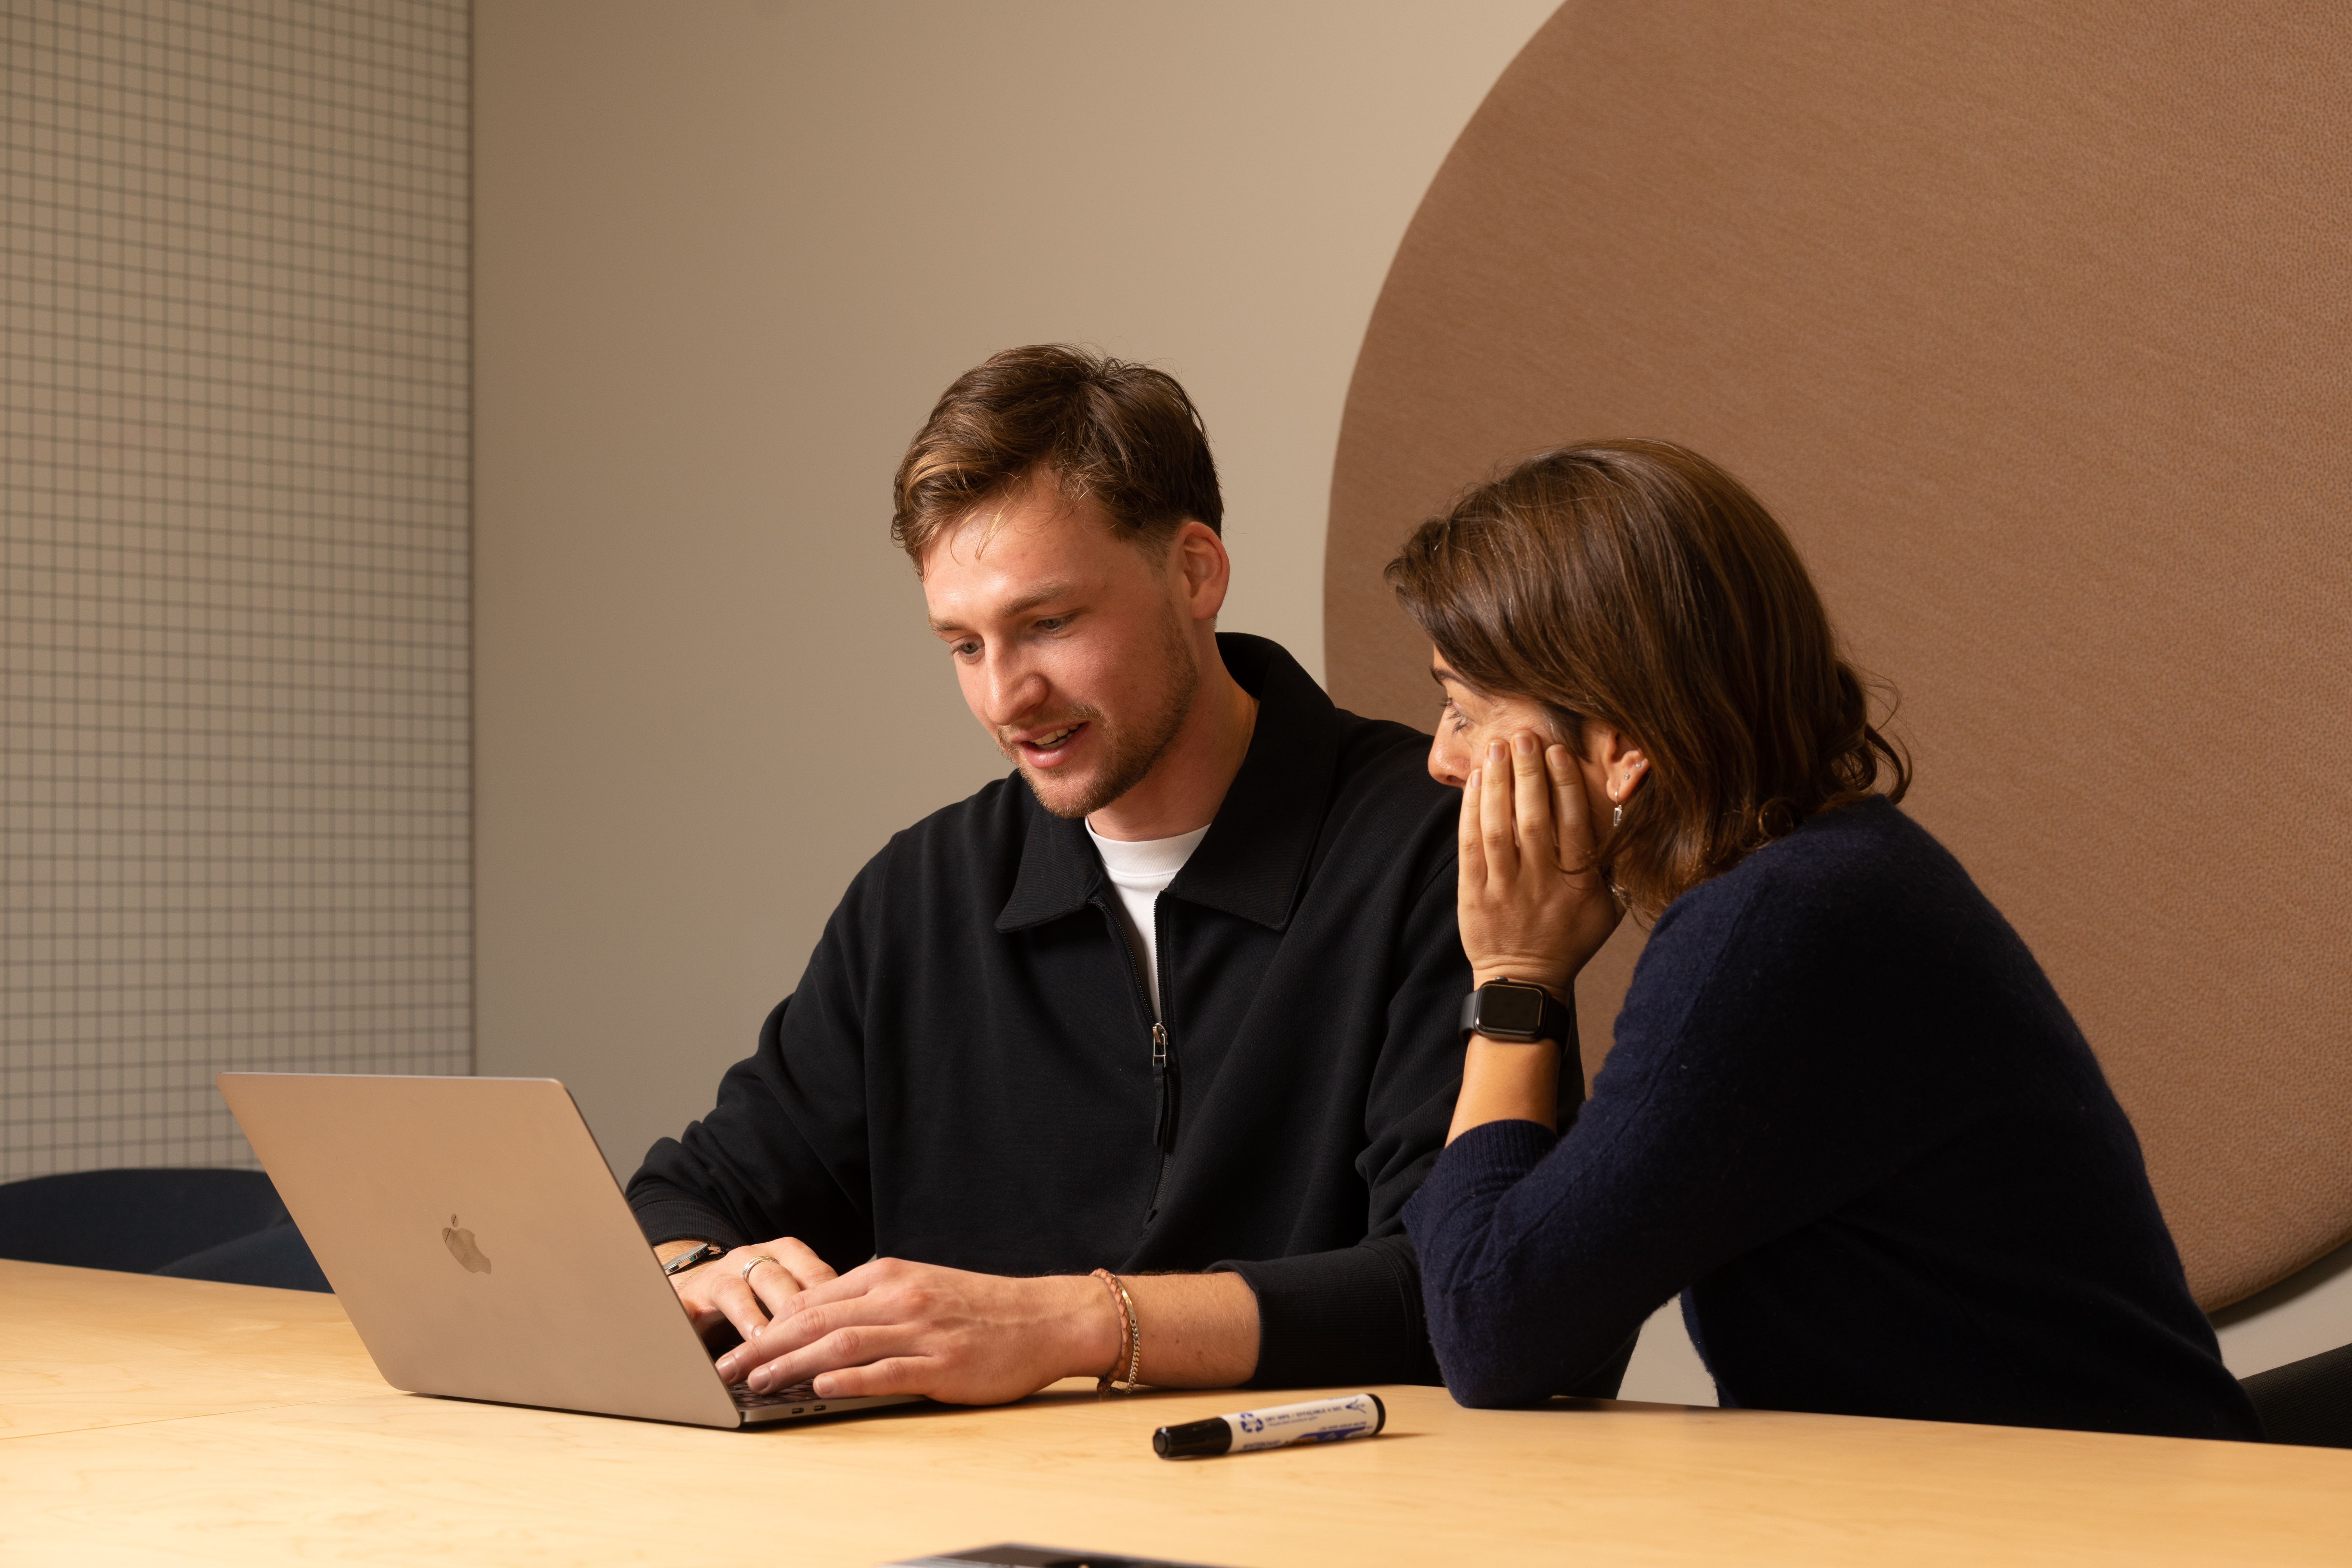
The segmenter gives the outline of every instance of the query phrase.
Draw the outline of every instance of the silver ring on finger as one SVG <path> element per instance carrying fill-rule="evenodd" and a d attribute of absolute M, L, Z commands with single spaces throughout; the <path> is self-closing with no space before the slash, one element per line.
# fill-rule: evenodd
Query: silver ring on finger
<path fill-rule="evenodd" d="M 743 1265 L 740 1272 L 747 1284 L 751 1272 L 760 1265 L 765 1263 L 782 1267 L 779 1261 L 768 1255 L 755 1255 Z"/>

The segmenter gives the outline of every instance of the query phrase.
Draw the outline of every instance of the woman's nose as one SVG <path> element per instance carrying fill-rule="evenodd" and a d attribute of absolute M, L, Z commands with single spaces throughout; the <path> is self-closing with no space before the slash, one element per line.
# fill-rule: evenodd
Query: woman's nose
<path fill-rule="evenodd" d="M 1465 784 L 1467 773 L 1466 749 L 1459 744 L 1459 738 L 1442 731 L 1433 740 L 1427 769 L 1435 781 L 1449 787 L 1461 788 Z"/>

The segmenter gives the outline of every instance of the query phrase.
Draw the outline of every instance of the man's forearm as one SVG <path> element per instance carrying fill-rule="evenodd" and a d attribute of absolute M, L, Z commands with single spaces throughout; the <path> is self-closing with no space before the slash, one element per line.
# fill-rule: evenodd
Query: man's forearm
<path fill-rule="evenodd" d="M 1232 1272 L 1205 1274 L 1127 1276 L 1122 1278 L 1134 1301 L 1142 1350 L 1140 1373 L 1143 1382 L 1163 1387 L 1231 1387 L 1245 1382 L 1255 1371 L 1259 1350 L 1259 1314 L 1255 1295 L 1246 1281 Z"/>

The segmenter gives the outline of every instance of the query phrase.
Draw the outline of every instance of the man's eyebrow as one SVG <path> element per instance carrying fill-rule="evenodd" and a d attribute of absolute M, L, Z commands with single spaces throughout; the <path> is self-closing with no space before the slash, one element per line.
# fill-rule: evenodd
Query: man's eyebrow
<path fill-rule="evenodd" d="M 1017 616 L 1045 604 L 1073 596 L 1077 592 L 1075 584 L 1066 582 L 1048 584 L 1020 596 L 998 607 L 995 613 L 1002 616 Z M 967 629 L 959 622 L 933 617 L 929 623 L 933 632 L 942 634 Z"/>
<path fill-rule="evenodd" d="M 1051 584 L 1023 595 L 1000 607 L 998 614 L 1007 616 L 1019 616 L 1045 604 L 1073 596 L 1077 592 L 1075 584 L 1066 582 Z"/>

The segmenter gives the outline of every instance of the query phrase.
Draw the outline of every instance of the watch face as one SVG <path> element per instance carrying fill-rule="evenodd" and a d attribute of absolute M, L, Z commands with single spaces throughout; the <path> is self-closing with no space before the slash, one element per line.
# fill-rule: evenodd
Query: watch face
<path fill-rule="evenodd" d="M 1541 1026 L 1546 994 L 1537 987 L 1517 985 L 1490 985 L 1479 991 L 1478 1029 L 1484 1033 L 1533 1037 Z"/>

